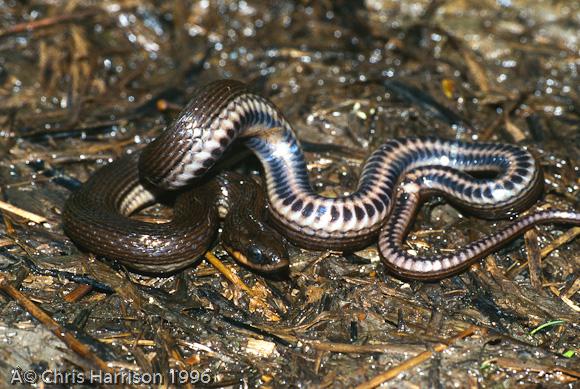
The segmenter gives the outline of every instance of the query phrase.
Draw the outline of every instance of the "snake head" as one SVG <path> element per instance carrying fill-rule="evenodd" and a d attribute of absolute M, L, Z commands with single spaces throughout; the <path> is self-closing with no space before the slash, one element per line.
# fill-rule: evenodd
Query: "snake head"
<path fill-rule="evenodd" d="M 260 273 L 267 274 L 271 274 L 287 272 L 289 264 L 288 254 L 284 238 L 276 231 L 269 227 L 259 223 L 261 228 L 248 229 L 250 228 L 238 228 L 234 231 L 225 231 L 222 235 L 222 243 L 224 247 L 228 252 L 236 261 L 249 268 Z"/>

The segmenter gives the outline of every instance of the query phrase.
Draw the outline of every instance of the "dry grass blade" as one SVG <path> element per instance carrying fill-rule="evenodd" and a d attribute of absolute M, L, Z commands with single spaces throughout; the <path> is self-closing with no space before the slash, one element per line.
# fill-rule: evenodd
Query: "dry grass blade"
<path fill-rule="evenodd" d="M 547 246 L 540 250 L 540 259 L 542 259 L 549 255 L 551 252 L 571 241 L 577 237 L 580 233 L 580 227 L 573 227 L 568 230 L 557 238 L 550 242 Z M 508 273 L 511 278 L 515 277 L 519 273 L 527 268 L 528 266 L 527 260 L 520 264 L 516 267 L 511 269 Z"/>
<path fill-rule="evenodd" d="M 79 341 L 69 332 L 63 328 L 51 317 L 42 310 L 33 302 L 23 294 L 12 286 L 4 275 L 0 273 L 0 290 L 7 294 L 12 298 L 28 312 L 68 346 L 73 351 L 82 358 L 92 363 L 96 367 L 105 372 L 112 373 L 113 371 L 106 362 L 93 353 L 89 347 Z"/>
<path fill-rule="evenodd" d="M 518 370 L 534 371 L 540 373 L 561 373 L 569 377 L 573 381 L 577 381 L 580 377 L 580 371 L 566 368 L 561 366 L 553 365 L 549 365 L 537 363 L 530 363 L 529 361 L 523 362 L 515 359 L 500 357 L 492 360 L 489 362 L 495 362 L 499 366 L 503 368 Z"/>
<path fill-rule="evenodd" d="M 76 368 L 96 369 L 44 328 L 58 328 L 44 316 L 41 323 L 28 313 L 42 310 L 63 327 L 69 323 L 80 332 L 70 332 L 116 372 L 160 373 L 166 387 L 168 370 L 210 370 L 217 376 L 213 386 L 281 387 L 286 386 L 353 387 L 373 378 L 386 387 L 451 387 L 556 386 L 575 382 L 579 333 L 578 320 L 580 229 L 559 225 L 536 228 L 456 276 L 432 283 L 398 279 L 385 268 L 375 242 L 357 252 L 314 251 L 289 245 L 289 272 L 268 277 L 237 265 L 218 249 L 188 269 L 164 276 L 132 273 L 113 259 L 97 258 L 67 238 L 60 221 L 66 198 L 106 162 L 149 145 L 180 114 L 197 87 L 220 77 L 245 81 L 253 91 L 273 101 L 296 132 L 304 150 L 312 190 L 333 198 L 356 192 L 365 160 L 387 140 L 414 137 L 524 145 L 536 153 L 544 169 L 545 194 L 533 208 L 578 210 L 579 163 L 577 69 L 579 51 L 575 8 L 565 1 L 478 2 L 437 0 L 385 1 L 284 1 L 278 2 L 110 0 L 106 1 L 3 1 L 0 13 L 0 198 L 0 272 L 21 295 L 0 290 L 0 389 L 13 366 L 66 372 Z M 406 249 L 425 255 L 443 254 L 494 231 L 496 223 L 456 211 L 446 197 L 434 196 L 421 207 L 406 241 Z M 233 170 L 264 178 L 262 166 L 242 140 L 212 167 L 213 172 Z M 134 217 L 145 222 L 171 220 L 172 193 Z M 471 326 L 490 329 L 490 336 L 471 336 L 438 355 L 452 337 Z M 478 178 L 493 179 L 482 171 Z"/>
<path fill-rule="evenodd" d="M 29 221 L 39 224 L 46 222 L 47 220 L 45 217 L 38 215 L 2 201 L 0 201 L 0 209 L 6 211 L 23 218 Z"/>
<path fill-rule="evenodd" d="M 442 352 L 458 341 L 474 334 L 479 328 L 475 326 L 472 326 L 452 338 L 445 344 L 438 344 L 433 347 L 433 351 L 425 351 L 385 372 L 364 383 L 357 386 L 356 389 L 371 389 L 376 387 L 389 380 L 393 379 L 403 372 L 413 368 L 431 358 L 435 352 Z"/>
<path fill-rule="evenodd" d="M 542 288 L 541 269 L 541 254 L 538 245 L 538 233 L 533 229 L 526 232 L 524 237 L 529 267 L 530 275 L 530 281 L 533 287 L 539 290 Z"/>
<path fill-rule="evenodd" d="M 84 284 L 77 287 L 72 291 L 63 297 L 64 301 L 71 303 L 79 300 L 86 295 L 91 292 L 93 288 L 89 285 L 84 285 Z"/>
<path fill-rule="evenodd" d="M 370 344 L 360 345 L 345 343 L 329 343 L 316 341 L 310 343 L 311 347 L 317 350 L 344 353 L 405 353 L 420 352 L 426 348 L 422 346 L 399 344 Z"/>
<path fill-rule="evenodd" d="M 31 32 L 42 28 L 46 28 L 65 23 L 77 22 L 93 16 L 101 12 L 97 9 L 91 9 L 74 13 L 56 16 L 28 22 L 20 23 L 0 31 L 0 38 L 6 37 L 12 35 L 23 33 Z"/>
<path fill-rule="evenodd" d="M 205 257 L 226 279 L 249 295 L 251 298 L 253 303 L 260 307 L 271 321 L 279 321 L 280 317 L 274 310 L 262 297 L 257 294 L 240 279 L 236 274 L 232 272 L 230 268 L 224 264 L 211 252 L 206 252 Z"/>

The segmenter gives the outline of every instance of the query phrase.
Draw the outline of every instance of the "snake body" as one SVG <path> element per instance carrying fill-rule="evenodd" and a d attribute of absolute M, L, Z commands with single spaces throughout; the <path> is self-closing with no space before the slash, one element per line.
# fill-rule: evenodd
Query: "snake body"
<path fill-rule="evenodd" d="M 437 279 L 456 273 L 537 223 L 558 222 L 580 224 L 580 213 L 572 211 L 546 211 L 523 217 L 504 229 L 474 242 L 452 254 L 423 257 L 411 255 L 402 249 L 404 238 L 422 198 L 431 193 L 441 193 L 462 208 L 485 218 L 507 217 L 529 207 L 538 197 L 542 188 L 542 176 L 540 166 L 528 150 L 511 145 L 451 141 L 432 138 L 402 138 L 388 141 L 371 155 L 364 166 L 356 191 L 346 196 L 335 198 L 323 197 L 314 191 L 309 180 L 304 155 L 289 123 L 270 101 L 249 91 L 243 83 L 231 80 L 220 80 L 199 89 L 173 123 L 155 140 L 142 150 L 138 168 L 141 182 L 162 190 L 174 190 L 189 185 L 191 181 L 203 177 L 236 139 L 241 138 L 260 160 L 264 168 L 272 224 L 298 246 L 313 249 L 353 250 L 366 246 L 378 238 L 379 251 L 385 265 L 399 276 L 421 279 Z M 492 172 L 497 175 L 492 179 L 476 179 L 469 173 Z"/>
<path fill-rule="evenodd" d="M 288 267 L 288 255 L 282 237 L 265 224 L 266 203 L 263 192 L 253 180 L 231 172 L 226 172 L 176 196 L 173 208 L 173 216 L 168 223 L 152 223 L 133 219 L 128 216 L 163 197 L 158 191 L 143 184 L 139 176 L 138 166 L 139 152 L 126 155 L 101 168 L 77 191 L 66 202 L 63 214 L 63 226 L 67 235 L 80 246 L 94 253 L 113 259 L 134 270 L 146 273 L 171 273 L 188 266 L 204 253 L 216 238 L 220 213 L 225 214 L 222 242 L 227 251 L 244 265 L 265 273 L 275 272 Z"/>

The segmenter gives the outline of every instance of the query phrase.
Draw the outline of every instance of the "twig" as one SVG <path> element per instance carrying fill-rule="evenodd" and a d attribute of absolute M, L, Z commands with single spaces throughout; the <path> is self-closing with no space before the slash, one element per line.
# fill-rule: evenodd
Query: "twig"
<path fill-rule="evenodd" d="M 208 251 L 205 255 L 205 258 L 222 274 L 233 284 L 241 289 L 249 295 L 253 299 L 256 304 L 262 308 L 269 319 L 273 321 L 279 321 L 280 319 L 279 315 L 272 309 L 262 297 L 257 294 L 249 287 L 234 273 L 225 265 L 212 253 Z"/>
<path fill-rule="evenodd" d="M 71 291 L 71 292 L 64 296 L 63 300 L 70 303 L 72 302 L 76 302 L 89 293 L 94 289 L 91 285 L 81 284 Z"/>
<path fill-rule="evenodd" d="M 29 22 L 20 23 L 3 30 L 0 30 L 0 38 L 8 36 L 32 31 L 53 26 L 58 24 L 79 21 L 95 15 L 101 11 L 94 9 L 92 10 L 88 10 L 76 13 L 61 15 L 53 17 L 49 17 L 42 19 Z"/>
<path fill-rule="evenodd" d="M 253 295 L 252 290 L 234 273 L 225 265 L 212 253 L 208 251 L 205 255 L 205 258 L 229 281 L 241 289 L 248 294 Z"/>
<path fill-rule="evenodd" d="M 315 341 L 309 344 L 314 349 L 321 351 L 326 351 L 344 353 L 402 353 L 419 352 L 425 350 L 424 346 L 397 344 L 370 344 L 360 345 L 345 343 L 331 343 Z"/>
<path fill-rule="evenodd" d="M 48 220 L 44 217 L 22 209 L 8 203 L 0 201 L 0 209 L 11 213 L 21 217 L 34 223 L 41 224 Z"/>
<path fill-rule="evenodd" d="M 33 302 L 23 294 L 11 285 L 5 275 L 0 274 L 0 291 L 2 291 L 12 298 L 29 313 L 61 340 L 71 349 L 81 357 L 90 362 L 103 371 L 110 373 L 114 372 L 105 362 L 91 351 L 89 347 L 77 340 L 74 336 L 59 325 L 55 320 L 42 310 Z"/>
<path fill-rule="evenodd" d="M 544 364 L 542 363 L 534 363 L 530 361 L 525 361 L 525 362 L 514 359 L 502 357 L 498 357 L 488 362 L 494 362 L 502 368 L 508 369 L 512 369 L 520 371 L 532 371 L 540 373 L 556 373 L 560 372 L 567 376 L 572 377 L 576 382 L 580 377 L 580 371 L 566 368 L 561 366 Z"/>
<path fill-rule="evenodd" d="M 577 237 L 580 233 L 580 227 L 573 227 L 548 244 L 547 246 L 540 250 L 540 259 L 543 259 L 553 251 L 563 245 Z M 508 271 L 508 275 L 511 279 L 528 267 L 527 259 L 514 268 L 512 268 Z"/>
<path fill-rule="evenodd" d="M 433 347 L 433 351 L 425 351 L 387 371 L 362 384 L 358 385 L 355 389 L 369 389 L 374 388 L 381 384 L 398 376 L 399 374 L 416 366 L 427 360 L 433 356 L 435 352 L 442 352 L 459 340 L 471 336 L 479 328 L 475 326 L 471 326 L 454 337 L 449 340 L 446 344 L 438 344 Z"/>
<path fill-rule="evenodd" d="M 12 239 L 3 238 L 1 239 L 0 240 L 0 248 L 10 246 L 12 246 L 16 244 Z"/>
<path fill-rule="evenodd" d="M 525 233 L 524 237 L 529 267 L 530 280 L 531 284 L 535 289 L 539 291 L 542 287 L 541 266 L 541 255 L 540 250 L 538 246 L 538 236 L 536 230 L 532 229 Z"/>
<path fill-rule="evenodd" d="M 541 258 L 544 258 L 554 250 L 570 241 L 579 235 L 580 235 L 580 227 L 573 227 L 554 240 L 544 248 L 540 252 Z"/>

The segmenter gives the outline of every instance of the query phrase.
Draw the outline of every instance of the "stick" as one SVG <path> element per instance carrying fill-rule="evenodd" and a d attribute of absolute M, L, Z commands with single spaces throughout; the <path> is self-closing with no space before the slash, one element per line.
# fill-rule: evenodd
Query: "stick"
<path fill-rule="evenodd" d="M 452 345 L 457 341 L 472 335 L 479 327 L 472 326 L 450 339 L 447 344 L 438 344 L 433 347 L 433 351 L 425 351 L 391 369 L 388 370 L 382 373 L 370 380 L 357 386 L 356 389 L 369 389 L 374 388 L 381 384 L 398 376 L 399 374 L 416 366 L 427 360 L 433 356 L 435 352 L 441 352 L 443 351 Z"/>
<path fill-rule="evenodd" d="M 227 279 L 236 286 L 238 287 L 250 296 L 256 304 L 262 308 L 269 318 L 270 320 L 275 321 L 281 320 L 279 316 L 269 305 L 266 301 L 249 287 L 234 273 L 225 265 L 212 253 L 208 251 L 205 255 L 205 258 Z"/>
<path fill-rule="evenodd" d="M 0 274 L 0 291 L 2 291 L 12 298 L 28 312 L 55 335 L 60 339 L 71 349 L 82 358 L 90 362 L 103 371 L 109 373 L 114 373 L 107 363 L 94 354 L 88 346 L 77 340 L 74 336 L 59 325 L 55 320 L 42 310 L 33 302 L 23 294 L 11 285 L 5 275 Z"/>
<path fill-rule="evenodd" d="M 99 12 L 96 10 L 87 10 L 87 11 L 50 17 L 29 22 L 20 23 L 3 30 L 0 30 L 0 38 L 8 36 L 27 32 L 31 32 L 38 29 L 50 27 L 62 23 L 79 21 L 85 18 L 93 16 Z"/>
<path fill-rule="evenodd" d="M 44 223 L 47 219 L 44 217 L 22 209 L 8 203 L 0 201 L 0 209 L 11 213 L 38 224 Z"/>

